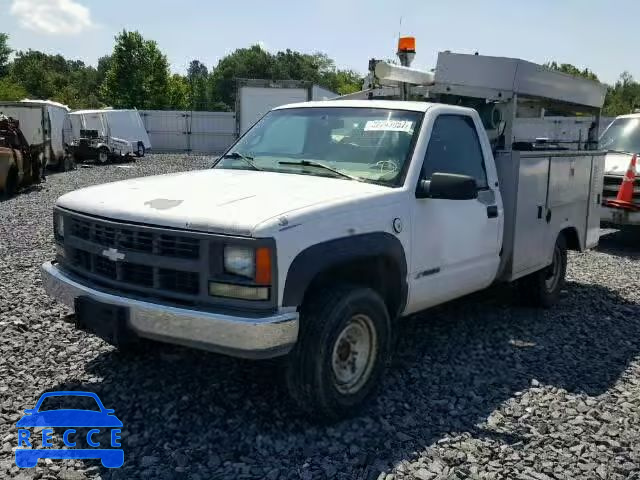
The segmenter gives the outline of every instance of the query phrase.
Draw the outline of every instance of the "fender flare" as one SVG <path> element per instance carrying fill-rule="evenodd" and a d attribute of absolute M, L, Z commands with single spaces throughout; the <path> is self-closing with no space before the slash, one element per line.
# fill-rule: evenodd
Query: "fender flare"
<path fill-rule="evenodd" d="M 301 305 L 307 289 L 317 275 L 333 267 L 355 260 L 360 260 L 373 257 L 386 257 L 392 259 L 397 265 L 400 273 L 401 291 L 400 311 L 404 310 L 408 294 L 407 275 L 407 263 L 403 245 L 397 237 L 389 233 L 383 232 L 373 232 L 335 239 L 313 245 L 300 252 L 291 263 L 288 270 L 284 288 L 282 306 L 297 306 Z"/>

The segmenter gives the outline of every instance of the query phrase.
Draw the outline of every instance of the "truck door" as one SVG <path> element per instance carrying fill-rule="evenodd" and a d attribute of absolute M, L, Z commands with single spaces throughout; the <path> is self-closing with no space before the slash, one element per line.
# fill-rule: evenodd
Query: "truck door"
<path fill-rule="evenodd" d="M 452 173 L 473 176 L 478 184 L 478 199 L 469 200 L 428 199 L 415 199 L 412 222 L 411 285 L 408 310 L 417 311 L 486 287 L 492 283 L 498 269 L 500 241 L 503 214 L 495 169 L 488 144 L 483 148 L 478 135 L 473 117 L 463 114 L 439 114 L 435 119 L 422 167 L 420 180 L 429 180 L 434 173 Z"/>

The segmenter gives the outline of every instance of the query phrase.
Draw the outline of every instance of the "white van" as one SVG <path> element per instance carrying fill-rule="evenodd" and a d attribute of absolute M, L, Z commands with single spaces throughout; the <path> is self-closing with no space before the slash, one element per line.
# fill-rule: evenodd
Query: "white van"
<path fill-rule="evenodd" d="M 95 110 L 81 110 L 72 112 L 70 116 L 73 133 L 73 139 L 77 142 L 81 137 L 81 130 L 97 130 L 98 134 L 102 141 L 103 146 L 109 150 L 109 155 L 118 156 L 123 156 L 134 154 L 139 157 L 144 156 L 151 148 L 149 137 L 138 111 L 134 110 L 99 109 Z"/>

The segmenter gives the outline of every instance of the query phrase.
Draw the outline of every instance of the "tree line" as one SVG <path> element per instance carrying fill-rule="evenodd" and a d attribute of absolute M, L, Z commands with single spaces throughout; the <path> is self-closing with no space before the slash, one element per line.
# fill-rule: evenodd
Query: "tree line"
<path fill-rule="evenodd" d="M 109 107 L 120 108 L 231 111 L 235 108 L 236 78 L 254 78 L 278 80 L 301 80 L 320 85 L 339 94 L 351 93 L 361 89 L 363 80 L 357 72 L 337 68 L 334 61 L 323 53 L 304 53 L 288 49 L 274 53 L 269 52 L 257 45 L 238 49 L 223 58 L 214 66 L 208 67 L 197 59 L 192 60 L 185 75 L 171 72 L 167 58 L 155 41 L 143 38 L 139 32 L 124 30 L 116 36 L 113 52 L 98 59 L 98 66 L 86 65 L 83 61 L 66 59 L 61 55 L 51 55 L 35 50 L 12 52 L 7 34 L 0 33 L 0 100 L 18 100 L 24 98 L 50 99 L 69 105 L 72 109 Z M 628 113 L 640 107 L 640 84 L 627 72 L 623 72 L 615 84 L 608 87 L 603 114 L 611 116 Z M 555 61 L 544 64 L 548 68 L 598 81 L 597 75 L 588 69 L 580 69 L 570 64 L 559 64 Z"/>
<path fill-rule="evenodd" d="M 8 35 L 0 33 L 0 100 L 17 100 L 25 98 L 50 99 L 66 104 L 73 109 L 110 107 L 119 108 L 231 111 L 235 108 L 235 78 L 259 78 L 277 80 L 300 80 L 314 83 L 340 94 L 351 93 L 361 89 L 362 79 L 356 72 L 337 68 L 333 60 L 323 53 L 308 54 L 288 49 L 271 53 L 257 45 L 238 49 L 223 58 L 211 69 L 196 58 L 190 62 L 186 75 L 171 73 L 168 60 L 155 41 L 146 39 L 138 32 L 124 30 L 116 36 L 113 51 L 99 59 L 97 66 L 88 65 L 79 60 L 69 60 L 60 55 L 51 55 L 36 50 L 18 51 L 12 56 Z"/>

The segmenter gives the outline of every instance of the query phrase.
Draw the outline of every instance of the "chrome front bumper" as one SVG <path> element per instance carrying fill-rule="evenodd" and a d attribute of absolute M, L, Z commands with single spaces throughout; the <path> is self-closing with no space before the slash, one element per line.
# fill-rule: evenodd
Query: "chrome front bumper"
<path fill-rule="evenodd" d="M 88 296 L 97 301 L 127 308 L 129 313 L 127 327 L 140 337 L 212 351 L 245 358 L 269 358 L 285 354 L 293 347 L 298 335 L 298 312 L 278 313 L 264 317 L 239 316 L 186 309 L 143 301 L 100 291 L 85 285 L 50 261 L 41 266 L 44 287 L 47 293 L 73 309 L 75 299 L 80 296 Z"/>

